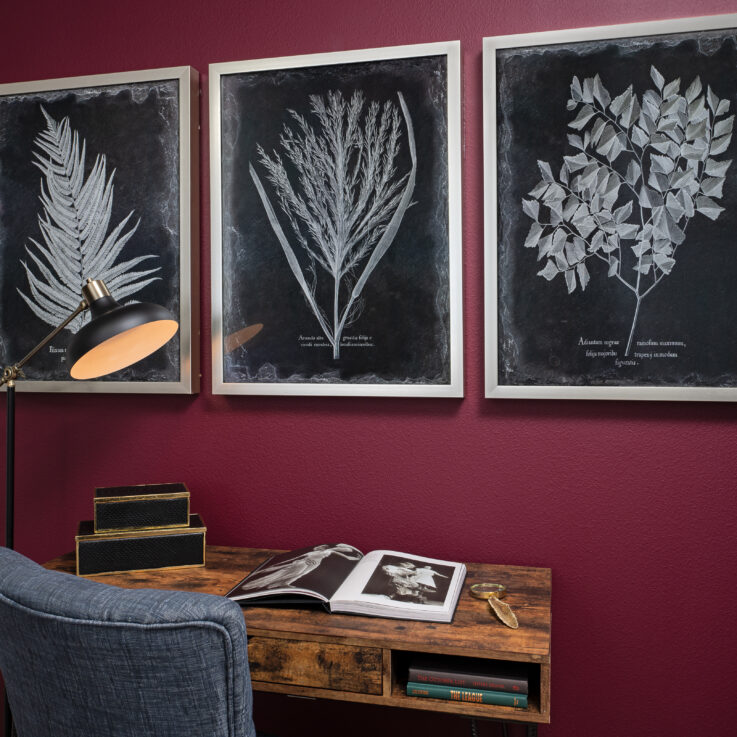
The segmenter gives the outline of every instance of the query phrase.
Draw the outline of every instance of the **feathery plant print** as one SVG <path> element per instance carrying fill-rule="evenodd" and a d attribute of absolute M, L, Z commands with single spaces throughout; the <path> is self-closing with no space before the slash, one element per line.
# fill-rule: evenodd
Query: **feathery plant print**
<path fill-rule="evenodd" d="M 715 221 L 724 209 L 718 204 L 731 160 L 718 158 L 730 145 L 734 120 L 728 99 L 721 99 L 697 76 L 682 94 L 680 78 L 667 83 L 655 67 L 650 68 L 654 86 L 638 98 L 631 85 L 613 100 L 598 75 L 582 81 L 573 77 L 567 109 L 578 112 L 568 126 L 578 132 L 567 135 L 569 145 L 576 152 L 566 156 L 557 179 L 548 162 L 538 161 L 542 179 L 522 202 L 523 211 L 534 221 L 523 245 L 538 248 L 538 260 L 547 260 L 539 275 L 550 281 L 562 273 L 569 294 L 578 286 L 585 291 L 590 279 L 589 265 L 601 262 L 609 277 L 634 294 L 635 306 L 625 356 L 630 354 L 642 301 L 676 268 L 678 250 L 685 243 L 687 228 L 697 213 Z"/>
<path fill-rule="evenodd" d="M 133 215 L 132 211 L 109 232 L 114 190 L 113 183 L 114 171 L 107 177 L 105 155 L 97 155 L 91 170 L 85 178 L 86 143 L 71 128 L 68 117 L 58 122 L 41 107 L 47 126 L 35 139 L 34 163 L 43 173 L 40 198 L 43 210 L 38 219 L 43 243 L 31 238 L 31 245 L 25 248 L 32 263 L 22 262 L 27 276 L 30 296 L 17 290 L 36 316 L 55 327 L 79 305 L 81 287 L 87 277 L 104 280 L 112 294 L 120 301 L 138 291 L 159 277 L 151 277 L 159 268 L 134 271 L 135 266 L 156 256 L 151 254 L 116 263 L 124 247 L 136 231 L 140 220 L 125 231 Z M 84 312 L 67 327 L 75 333 L 90 317 Z"/>
<path fill-rule="evenodd" d="M 310 109 L 316 120 L 315 127 L 297 112 L 289 110 L 295 127 L 284 126 L 279 141 L 284 157 L 275 151 L 270 156 L 259 144 L 258 154 L 289 227 L 294 247 L 281 226 L 274 208 L 253 165 L 249 169 L 267 215 L 305 299 L 333 350 L 333 359 L 339 359 L 341 337 L 346 326 L 356 321 L 363 308 L 361 294 L 365 284 L 394 239 L 405 212 L 410 205 L 416 177 L 416 152 L 412 122 L 402 94 L 398 92 L 399 108 L 392 101 L 365 103 L 363 94 L 357 90 L 347 101 L 339 91 L 331 91 L 326 96 L 310 95 Z M 403 117 L 411 161 L 411 170 L 400 176 L 396 163 L 400 150 Z M 318 283 L 321 275 L 329 283 L 330 303 L 326 309 L 318 303 Z"/>

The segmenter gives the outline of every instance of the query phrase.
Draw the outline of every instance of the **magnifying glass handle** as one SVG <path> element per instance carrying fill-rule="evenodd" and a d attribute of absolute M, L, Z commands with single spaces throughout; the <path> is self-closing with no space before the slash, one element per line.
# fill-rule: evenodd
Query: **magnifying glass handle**
<path fill-rule="evenodd" d="M 490 596 L 488 600 L 490 609 L 495 613 L 502 623 L 511 628 L 515 629 L 519 626 L 517 618 L 509 605 L 494 596 Z"/>

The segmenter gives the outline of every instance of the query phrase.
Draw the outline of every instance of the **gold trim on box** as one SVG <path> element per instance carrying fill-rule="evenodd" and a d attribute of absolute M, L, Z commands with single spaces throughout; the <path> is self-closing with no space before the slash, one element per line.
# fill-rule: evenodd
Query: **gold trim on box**
<path fill-rule="evenodd" d="M 151 536 L 142 531 L 137 530 L 133 532 L 95 533 L 75 536 L 75 572 L 78 577 L 93 577 L 118 574 L 173 570 L 206 566 L 206 537 L 207 527 L 203 525 L 196 527 L 184 526 L 159 530 L 157 535 L 191 534 L 202 533 L 202 563 L 158 567 L 139 569 L 128 569 L 117 571 L 108 571 L 92 574 L 79 574 L 79 541 L 99 541 L 111 539 L 126 539 Z"/>
<path fill-rule="evenodd" d="M 149 537 L 148 531 L 141 528 L 136 528 L 135 530 L 111 532 L 93 533 L 75 536 L 75 541 L 84 540 L 97 540 L 126 538 Z M 161 535 L 169 535 L 181 533 L 202 531 L 206 532 L 206 526 L 201 526 L 193 527 L 189 525 L 185 526 L 180 526 L 173 528 L 162 529 L 159 533 Z"/>
<path fill-rule="evenodd" d="M 98 487 L 95 488 L 95 498 L 105 499 L 112 498 L 119 498 L 121 495 L 111 496 L 97 496 L 98 492 L 109 491 L 115 489 L 119 489 L 123 488 L 148 490 L 168 486 L 178 486 L 183 487 L 184 491 L 168 492 L 163 493 L 183 494 L 190 492 L 185 482 L 179 481 L 172 481 L 170 482 L 148 483 Z M 130 498 L 136 494 L 127 494 L 120 498 Z M 148 491 L 140 496 L 144 496 L 154 492 Z"/>
<path fill-rule="evenodd" d="M 182 526 L 172 524 L 142 527 L 108 528 L 101 530 L 98 528 L 97 509 L 99 504 L 109 504 L 113 503 L 179 499 L 182 498 L 187 498 L 187 520 L 191 513 L 191 502 L 190 493 L 185 484 L 182 484 L 187 491 L 163 493 L 158 494 L 154 493 L 135 495 L 100 497 L 95 497 L 93 501 L 94 514 L 93 519 L 93 526 L 95 533 L 103 533 L 122 532 L 140 530 L 157 530 L 174 529 Z M 142 489 L 157 485 L 147 484 L 139 485 Z M 119 488 L 117 487 L 100 487 L 95 491 L 105 488 Z"/>
<path fill-rule="evenodd" d="M 207 563 L 203 562 L 204 563 L 191 564 L 176 566 L 161 567 L 141 569 L 127 569 L 119 571 L 109 571 L 92 574 L 79 574 L 77 565 L 77 577 L 94 578 L 101 576 L 142 573 L 142 572 L 165 571 L 199 567 L 205 567 Z"/>
<path fill-rule="evenodd" d="M 136 495 L 101 497 L 95 497 L 94 504 L 103 503 L 130 501 L 142 501 L 160 499 L 189 498 L 190 492 L 171 492 L 169 493 L 155 493 Z"/>

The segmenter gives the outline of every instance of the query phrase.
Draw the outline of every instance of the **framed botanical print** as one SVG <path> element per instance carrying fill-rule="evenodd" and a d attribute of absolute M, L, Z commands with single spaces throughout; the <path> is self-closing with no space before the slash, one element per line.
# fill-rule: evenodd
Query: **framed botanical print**
<path fill-rule="evenodd" d="M 733 136 L 737 77 L 737 16 L 727 15 L 484 39 L 486 396 L 495 397 L 708 400 L 737 400 L 737 345 L 732 328 L 737 318 L 737 260 L 733 244 L 737 223 L 737 182 Z"/>
<path fill-rule="evenodd" d="M 0 85 L 0 361 L 4 366 L 20 359 L 75 310 L 81 300 L 81 287 L 87 278 L 104 280 L 117 302 L 152 302 L 166 307 L 179 322 L 179 332 L 164 348 L 129 368 L 94 381 L 71 380 L 65 361 L 69 333 L 74 333 L 90 318 L 88 313 L 79 316 L 24 368 L 25 378 L 16 384 L 20 391 L 186 393 L 198 391 L 198 74 L 189 67 L 171 68 Z"/>
<path fill-rule="evenodd" d="M 212 244 L 213 389 L 214 393 L 452 397 L 462 396 L 460 141 L 460 44 L 452 42 L 216 64 L 210 66 L 210 109 Z"/>

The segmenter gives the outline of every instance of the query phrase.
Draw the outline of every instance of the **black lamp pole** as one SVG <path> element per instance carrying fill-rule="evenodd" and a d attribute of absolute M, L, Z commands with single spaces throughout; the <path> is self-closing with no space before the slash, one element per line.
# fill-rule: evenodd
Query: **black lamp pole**
<path fill-rule="evenodd" d="M 7 388 L 7 423 L 6 452 L 6 528 L 5 541 L 6 547 L 13 549 L 14 494 L 10 491 L 14 488 L 14 448 L 15 386 L 10 384 Z M 4 692 L 4 737 L 11 737 L 12 731 L 12 716 L 8 702 L 7 692 Z"/>
<path fill-rule="evenodd" d="M 7 424 L 6 481 L 6 527 L 5 546 L 13 550 L 14 542 L 14 468 L 15 434 L 15 381 L 23 376 L 22 367 L 65 328 L 68 324 L 82 312 L 88 308 L 88 302 L 84 299 L 73 312 L 56 328 L 16 364 L 6 367 L 0 377 L 0 386 L 7 385 Z"/>
<path fill-rule="evenodd" d="M 5 546 L 13 550 L 14 542 L 14 527 L 13 523 L 14 517 L 14 462 L 15 440 L 15 384 L 10 384 L 7 388 L 7 422 L 6 445 L 6 523 Z"/>
<path fill-rule="evenodd" d="M 5 541 L 6 547 L 13 549 L 14 541 L 13 527 L 14 511 L 14 495 L 12 491 L 14 487 L 14 458 L 15 440 L 14 436 L 15 416 L 15 386 L 11 383 L 7 388 L 7 425 L 6 448 L 6 526 Z M 12 716 L 9 706 L 7 692 L 4 692 L 4 737 L 12 737 Z"/>

